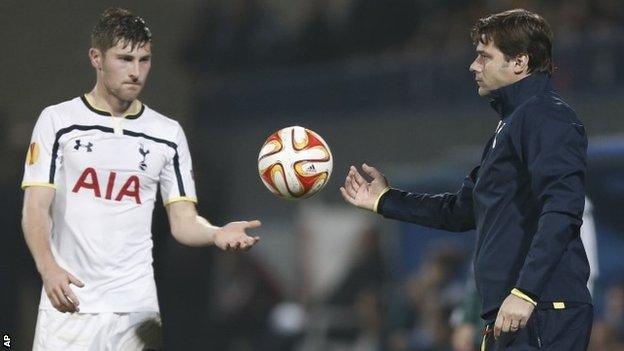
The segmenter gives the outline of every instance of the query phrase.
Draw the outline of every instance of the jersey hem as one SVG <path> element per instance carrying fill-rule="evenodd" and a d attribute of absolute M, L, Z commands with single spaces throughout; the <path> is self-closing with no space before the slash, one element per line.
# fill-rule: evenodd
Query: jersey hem
<path fill-rule="evenodd" d="M 153 312 L 160 313 L 159 308 L 142 308 L 138 309 L 130 308 L 112 308 L 90 309 L 80 308 L 80 313 L 92 314 L 103 313 L 126 313 L 149 312 Z M 57 310 L 52 306 L 39 306 L 37 310 Z"/>

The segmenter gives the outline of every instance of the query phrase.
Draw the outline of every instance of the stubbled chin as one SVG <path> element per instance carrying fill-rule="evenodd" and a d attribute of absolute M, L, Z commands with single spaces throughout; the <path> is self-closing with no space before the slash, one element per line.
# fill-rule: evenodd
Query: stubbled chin
<path fill-rule="evenodd" d="M 129 101 L 136 99 L 141 91 L 141 90 L 139 87 L 138 89 L 134 89 L 130 90 L 130 89 L 124 91 L 123 90 L 121 94 L 124 99 L 124 100 Z"/>
<path fill-rule="evenodd" d="M 490 93 L 490 91 L 485 89 L 481 87 L 479 87 L 478 90 L 478 95 L 481 97 L 485 97 L 489 95 Z"/>

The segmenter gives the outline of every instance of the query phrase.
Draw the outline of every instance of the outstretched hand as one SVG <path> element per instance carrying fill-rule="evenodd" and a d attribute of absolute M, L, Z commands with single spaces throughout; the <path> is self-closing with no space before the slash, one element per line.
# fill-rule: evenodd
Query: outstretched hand
<path fill-rule="evenodd" d="M 260 240 L 258 236 L 252 237 L 248 236 L 246 232 L 247 229 L 253 229 L 261 226 L 261 222 L 257 219 L 252 221 L 243 221 L 231 222 L 220 228 L 219 228 L 215 234 L 215 238 L 214 242 L 216 246 L 223 250 L 230 251 L 248 250 Z"/>
<path fill-rule="evenodd" d="M 345 201 L 357 207 L 371 211 L 375 211 L 375 203 L 379 197 L 388 187 L 388 183 L 384 175 L 375 168 L 363 163 L 362 170 L 373 179 L 369 181 L 362 176 L 356 167 L 351 166 L 346 178 L 344 186 L 340 188 L 341 193 Z"/>

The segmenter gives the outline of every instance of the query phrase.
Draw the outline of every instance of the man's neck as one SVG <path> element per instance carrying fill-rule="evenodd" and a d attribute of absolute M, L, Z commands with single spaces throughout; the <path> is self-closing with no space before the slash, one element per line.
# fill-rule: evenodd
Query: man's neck
<path fill-rule="evenodd" d="M 95 108 L 108 112 L 114 117 L 121 117 L 136 112 L 140 107 L 140 102 L 137 100 L 127 101 L 121 100 L 107 92 L 105 88 L 97 84 L 90 92 L 86 94 L 87 98 Z"/>

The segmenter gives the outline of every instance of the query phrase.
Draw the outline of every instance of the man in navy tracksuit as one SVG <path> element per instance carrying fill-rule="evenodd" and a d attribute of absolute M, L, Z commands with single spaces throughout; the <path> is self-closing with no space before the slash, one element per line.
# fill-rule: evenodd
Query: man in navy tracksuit
<path fill-rule="evenodd" d="M 589 274 L 589 265 L 580 236 L 581 219 L 584 208 L 587 140 L 583 124 L 553 88 L 550 78 L 553 68 L 551 52 L 552 33 L 546 21 L 538 15 L 524 10 L 511 10 L 479 19 L 472 31 L 477 57 L 469 68 L 475 75 L 479 95 L 488 99 L 500 118 L 494 134 L 485 145 L 480 165 L 471 171 L 457 192 L 435 195 L 406 192 L 390 188 L 384 176 L 374 168 L 364 164 L 363 169 L 373 180 L 367 180 L 352 165 L 341 192 L 346 201 L 356 206 L 379 213 L 386 217 L 457 232 L 476 229 L 478 234 L 474 262 L 475 279 L 482 302 L 482 317 L 488 322 L 482 346 L 484 350 L 586 350 L 593 318 L 592 300 L 586 285 Z"/>

